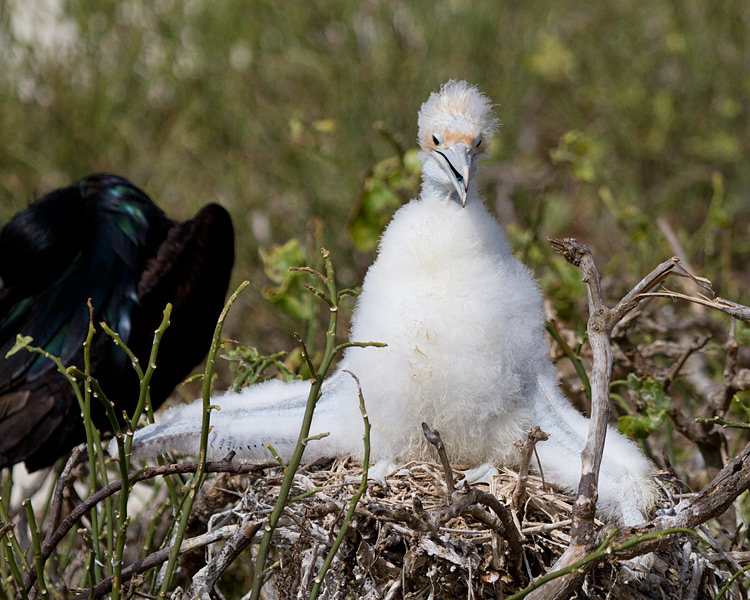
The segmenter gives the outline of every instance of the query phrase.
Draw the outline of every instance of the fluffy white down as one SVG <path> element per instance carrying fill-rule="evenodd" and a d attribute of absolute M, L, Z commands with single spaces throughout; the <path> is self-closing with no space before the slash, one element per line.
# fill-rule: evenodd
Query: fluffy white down
<path fill-rule="evenodd" d="M 530 427 L 539 426 L 551 436 L 537 446 L 546 481 L 575 492 L 580 474 L 580 458 L 589 424 L 559 392 L 545 337 L 541 294 L 528 269 L 513 257 L 502 230 L 471 186 L 465 208 L 457 202 L 450 182 L 423 143 L 423 187 L 421 196 L 398 210 L 381 239 L 377 258 L 368 271 L 354 313 L 350 340 L 385 342 L 386 348 L 348 348 L 337 372 L 324 385 L 311 433 L 331 432 L 327 438 L 307 444 L 305 459 L 348 454 L 362 457 L 362 428 L 356 385 L 347 370 L 358 376 L 372 426 L 372 455 L 375 460 L 404 461 L 435 457 L 422 436 L 421 422 L 439 430 L 454 464 L 473 467 L 488 462 L 498 466 L 516 464 L 518 453 L 513 443 L 524 437 Z M 227 394 L 211 400 L 222 408 L 212 415 L 209 455 L 217 460 L 233 449 L 242 460 L 266 460 L 271 457 L 263 444 L 269 441 L 284 459 L 289 457 L 295 445 L 309 388 L 307 383 L 266 382 L 235 394 Z M 608 431 L 599 489 L 599 513 L 627 524 L 641 523 L 655 496 L 650 464 L 636 446 L 615 430 Z M 488 100 L 465 82 L 448 82 L 439 94 L 431 96 L 420 111 L 419 132 L 454 127 L 469 140 L 480 134 L 489 137 L 495 126 Z M 138 431 L 133 447 L 135 454 L 148 457 L 166 448 L 179 454 L 197 454 L 201 410 L 200 402 L 168 411 L 162 423 Z M 469 112 L 445 113 L 445 107 L 463 106 Z"/>
<path fill-rule="evenodd" d="M 464 81 L 450 80 L 441 86 L 440 92 L 433 92 L 420 108 L 418 119 L 418 143 L 423 146 L 431 137 L 434 132 L 455 131 L 465 131 L 480 132 L 490 139 L 498 129 L 498 121 L 492 110 L 492 105 L 489 99 L 475 87 Z"/>
<path fill-rule="evenodd" d="M 382 238 L 378 258 L 368 271 L 354 314 L 350 338 L 355 341 L 384 341 L 387 348 L 350 348 L 344 364 L 359 377 L 373 429 L 387 432 L 375 457 L 403 460 L 433 457 L 419 427 L 422 421 L 439 430 L 454 460 L 463 464 L 482 462 L 507 463 L 517 453 L 512 443 L 523 437 L 529 422 L 527 412 L 536 374 L 551 369 L 542 335 L 543 317 L 539 290 L 525 267 L 514 259 L 498 225 L 474 195 L 464 208 L 449 198 L 415 200 L 397 212 Z"/>

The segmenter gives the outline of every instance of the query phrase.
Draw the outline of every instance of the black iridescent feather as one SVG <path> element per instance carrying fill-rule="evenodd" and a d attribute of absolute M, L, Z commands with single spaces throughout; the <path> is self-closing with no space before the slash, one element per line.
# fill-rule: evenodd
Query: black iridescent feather
<path fill-rule="evenodd" d="M 51 361 L 25 351 L 4 359 L 19 333 L 33 337 L 33 343 L 62 358 L 63 364 L 83 367 L 82 346 L 89 324 L 88 298 L 94 307 L 94 324 L 104 321 L 116 330 L 142 363 L 148 359 L 154 334 L 167 301 L 173 304 L 171 324 L 161 343 L 157 368 L 150 385 L 153 405 L 158 407 L 180 381 L 203 359 L 224 301 L 234 258 L 234 233 L 228 212 L 216 204 L 207 205 L 191 220 L 181 224 L 170 220 L 142 191 L 121 177 L 98 173 L 46 195 L 9 221 L 0 233 L 0 468 L 24 461 L 31 471 L 51 464 L 73 446 L 85 439 L 78 403 L 68 382 L 59 374 Z M 119 414 L 136 406 L 139 384 L 125 352 L 98 328 L 92 343 L 92 371 Z M 94 417 L 97 426 L 107 429 L 108 422 L 97 402 Z"/>

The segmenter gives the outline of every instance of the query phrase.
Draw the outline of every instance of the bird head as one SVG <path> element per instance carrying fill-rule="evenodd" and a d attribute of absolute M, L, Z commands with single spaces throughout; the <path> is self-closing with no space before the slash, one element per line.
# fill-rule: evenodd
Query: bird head
<path fill-rule="evenodd" d="M 420 108 L 418 120 L 418 139 L 421 149 L 419 156 L 423 166 L 423 180 L 425 184 L 451 194 L 455 191 L 462 206 L 465 206 L 470 183 L 476 170 L 478 157 L 485 152 L 489 140 L 496 131 L 498 123 L 492 111 L 491 101 L 475 87 L 464 81 L 448 80 L 438 92 L 434 92 Z"/>

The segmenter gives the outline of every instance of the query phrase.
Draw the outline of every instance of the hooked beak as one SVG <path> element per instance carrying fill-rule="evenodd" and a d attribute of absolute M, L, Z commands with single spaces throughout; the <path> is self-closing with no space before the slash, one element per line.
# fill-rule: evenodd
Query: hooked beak
<path fill-rule="evenodd" d="M 436 149 L 434 151 L 438 156 L 438 162 L 443 169 L 448 175 L 458 194 L 462 207 L 465 207 L 470 180 L 472 163 L 475 155 L 471 148 L 464 143 L 459 142 L 444 150 Z"/>

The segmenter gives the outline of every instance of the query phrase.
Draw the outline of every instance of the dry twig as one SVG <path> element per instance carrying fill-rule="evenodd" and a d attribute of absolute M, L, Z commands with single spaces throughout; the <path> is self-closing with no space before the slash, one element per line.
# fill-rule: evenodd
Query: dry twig
<path fill-rule="evenodd" d="M 436 448 L 443 468 L 448 498 L 452 495 L 455 489 L 455 485 L 453 476 L 453 472 L 449 462 L 445 448 L 439 433 L 437 430 L 433 431 L 429 427 L 425 422 L 422 422 L 422 427 L 423 433 L 428 442 Z"/>
<path fill-rule="evenodd" d="M 550 436 L 538 427 L 535 427 L 528 432 L 526 441 L 516 441 L 516 446 L 521 455 L 517 483 L 512 498 L 512 505 L 513 509 L 517 514 L 521 511 L 527 496 L 526 490 L 526 486 L 528 479 L 531 457 L 534 452 L 535 446 L 537 442 L 547 440 Z"/>
<path fill-rule="evenodd" d="M 721 299 L 709 300 L 703 296 L 697 297 L 680 294 L 651 292 L 670 275 L 685 276 L 704 289 L 711 290 L 709 281 L 694 276 L 681 266 L 679 259 L 675 257 L 662 263 L 644 278 L 611 310 L 603 302 L 599 275 L 590 249 L 569 238 L 564 240 L 550 240 L 553 248 L 580 269 L 588 290 L 590 316 L 587 328 L 593 355 L 591 380 L 592 392 L 592 412 L 588 438 L 582 456 L 582 472 L 577 499 L 573 509 L 572 542 L 555 564 L 554 569 L 561 570 L 584 559 L 600 543 L 602 536 L 594 527 L 594 516 L 596 493 L 609 413 L 609 388 L 613 359 L 610 337 L 614 326 L 644 298 L 659 296 L 681 298 L 720 310 L 738 318 L 750 318 L 750 309 Z M 742 455 L 728 464 L 711 484 L 690 502 L 690 511 L 681 510 L 672 518 L 662 517 L 633 530 L 631 536 L 675 527 L 690 528 L 724 512 L 739 494 L 750 486 L 750 476 L 739 476 L 749 451 L 747 447 Z M 559 578 L 531 593 L 529 599 L 567 598 L 579 586 L 584 572 L 583 568 L 569 575 Z M 636 556 L 664 545 L 675 536 L 664 536 L 645 544 L 634 546 L 631 556 Z"/>

